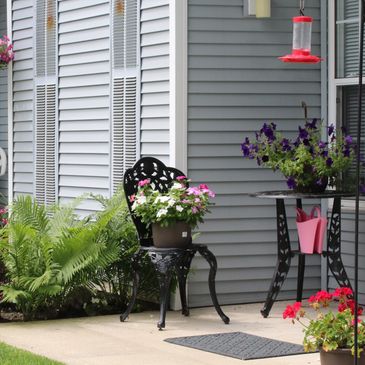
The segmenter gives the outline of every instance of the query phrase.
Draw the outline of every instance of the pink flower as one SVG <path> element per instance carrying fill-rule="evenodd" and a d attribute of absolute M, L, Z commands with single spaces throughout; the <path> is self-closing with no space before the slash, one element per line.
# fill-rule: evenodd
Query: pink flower
<path fill-rule="evenodd" d="M 199 187 L 200 190 L 209 190 L 209 187 L 205 184 L 200 184 Z"/>
<path fill-rule="evenodd" d="M 195 214 L 198 212 L 198 208 L 196 207 L 192 207 L 192 213 Z"/>
<path fill-rule="evenodd" d="M 4 218 L 1 220 L 4 225 L 8 224 L 8 220 L 5 218 Z"/>
<path fill-rule="evenodd" d="M 193 195 L 198 196 L 202 194 L 202 192 L 196 187 L 191 187 L 187 189 L 187 194 L 189 195 Z"/>
<path fill-rule="evenodd" d="M 144 179 L 146 180 L 142 180 L 138 182 L 138 186 L 141 187 L 145 186 L 146 185 L 150 184 L 150 179 Z"/>
<path fill-rule="evenodd" d="M 135 194 L 134 194 L 130 196 L 129 199 L 130 202 L 134 202 L 135 200 L 135 196 L 136 198 Z"/>
<path fill-rule="evenodd" d="M 301 308 L 301 302 L 295 302 L 293 306 L 289 305 L 287 305 L 287 306 L 283 313 L 283 317 L 284 319 L 289 318 L 295 318 L 297 314 L 297 313 Z"/>
<path fill-rule="evenodd" d="M 353 294 L 353 292 L 351 288 L 345 287 L 339 287 L 338 289 L 337 287 L 333 293 L 333 296 L 336 297 L 343 297 L 352 296 Z"/>
<path fill-rule="evenodd" d="M 187 177 L 183 175 L 176 177 L 177 182 L 178 181 L 182 181 L 187 179 Z"/>
<path fill-rule="evenodd" d="M 326 291 L 319 291 L 315 294 L 317 295 L 311 296 L 308 300 L 308 302 L 315 305 L 316 304 L 322 304 L 323 307 L 327 307 L 332 298 L 332 294 L 331 294 Z"/>

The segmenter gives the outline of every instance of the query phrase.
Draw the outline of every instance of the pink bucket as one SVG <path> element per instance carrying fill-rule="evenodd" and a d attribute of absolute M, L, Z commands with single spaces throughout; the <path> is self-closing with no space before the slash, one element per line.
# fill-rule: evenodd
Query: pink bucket
<path fill-rule="evenodd" d="M 319 206 L 313 207 L 310 215 L 309 216 L 301 209 L 297 207 L 297 218 L 296 222 L 300 247 L 300 251 L 303 253 L 310 254 L 317 253 L 321 254 L 322 252 L 324 235 L 326 230 L 327 224 L 327 219 L 321 216 L 321 212 Z M 314 217 L 315 213 L 317 213 L 317 217 Z"/>

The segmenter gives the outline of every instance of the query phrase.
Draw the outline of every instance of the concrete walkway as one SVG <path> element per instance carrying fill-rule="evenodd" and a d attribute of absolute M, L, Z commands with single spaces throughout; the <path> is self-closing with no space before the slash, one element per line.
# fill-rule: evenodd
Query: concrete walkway
<path fill-rule="evenodd" d="M 319 365 L 319 354 L 309 354 L 257 360 L 243 361 L 219 355 L 175 345 L 164 342 L 164 338 L 226 332 L 234 332 L 239 331 L 300 344 L 302 340 L 302 328 L 298 325 L 292 325 L 290 320 L 283 320 L 281 314 L 287 303 L 275 303 L 270 318 L 263 319 L 259 311 L 262 304 L 254 304 L 223 307 L 225 312 L 231 319 L 231 324 L 225 325 L 220 319 L 213 308 L 192 309 L 190 317 L 184 317 L 178 312 L 168 312 L 166 322 L 167 326 L 164 331 L 158 331 L 156 325 L 159 316 L 159 312 L 147 312 L 136 314 L 132 314 L 127 322 L 121 323 L 118 315 L 36 322 L 0 324 L 0 341 L 73 365 L 213 365 L 236 365 L 244 363 L 251 365 Z"/>

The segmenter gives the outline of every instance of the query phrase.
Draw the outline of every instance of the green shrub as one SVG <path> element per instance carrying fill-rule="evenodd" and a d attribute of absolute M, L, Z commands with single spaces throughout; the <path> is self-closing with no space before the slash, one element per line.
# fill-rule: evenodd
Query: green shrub
<path fill-rule="evenodd" d="M 131 296 L 133 276 L 132 263 L 132 256 L 138 250 L 139 246 L 136 229 L 131 219 L 123 191 L 120 188 L 111 199 L 100 196 L 92 195 L 93 199 L 100 203 L 104 210 L 113 210 L 117 207 L 116 213 L 104 228 L 102 232 L 105 241 L 119 246 L 119 254 L 117 259 L 105 268 L 100 268 L 97 273 L 96 277 L 97 285 L 95 295 L 85 309 L 91 314 L 120 311 L 125 308 Z M 140 282 L 138 293 L 138 297 L 141 301 L 152 302 L 158 302 L 159 294 L 157 278 L 153 267 L 147 256 L 140 263 L 141 267 Z M 101 213 L 95 213 L 97 217 Z"/>
<path fill-rule="evenodd" d="M 81 200 L 76 200 L 73 204 L 65 206 L 56 205 L 49 208 L 39 204 L 28 196 L 20 196 L 13 203 L 11 209 L 12 214 L 8 223 L 1 231 L 0 256 L 5 266 L 8 283 L 3 284 L 0 288 L 3 293 L 2 301 L 15 304 L 17 309 L 23 313 L 27 320 L 39 316 L 56 316 L 73 295 L 77 294 L 80 290 L 91 291 L 98 282 L 96 273 L 100 270 L 107 267 L 118 258 L 119 247 L 116 241 L 106 241 L 105 229 L 118 211 L 119 207 L 111 206 L 99 213 L 92 219 L 76 219 L 74 209 Z"/>

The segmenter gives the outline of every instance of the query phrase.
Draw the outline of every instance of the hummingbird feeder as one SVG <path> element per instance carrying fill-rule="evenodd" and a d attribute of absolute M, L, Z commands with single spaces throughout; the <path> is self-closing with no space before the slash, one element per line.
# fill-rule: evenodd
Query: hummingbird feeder
<path fill-rule="evenodd" d="M 319 57 L 311 54 L 311 34 L 312 28 L 313 18 L 309 16 L 304 16 L 304 0 L 302 0 L 300 8 L 300 16 L 293 17 L 293 45 L 291 54 L 280 57 L 278 58 L 284 62 L 295 63 L 309 63 L 314 64 L 320 62 L 322 59 Z"/>

